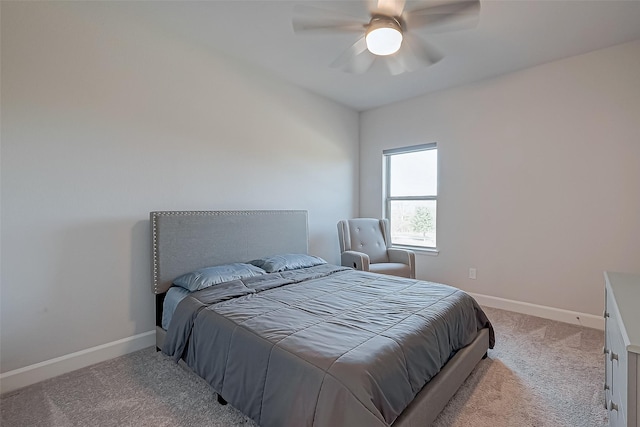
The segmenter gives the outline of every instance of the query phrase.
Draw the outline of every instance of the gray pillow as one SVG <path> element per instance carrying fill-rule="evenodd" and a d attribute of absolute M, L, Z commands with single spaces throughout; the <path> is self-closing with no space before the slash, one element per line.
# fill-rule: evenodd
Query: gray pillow
<path fill-rule="evenodd" d="M 326 261 L 319 257 L 305 254 L 282 254 L 261 258 L 256 260 L 250 261 L 250 264 L 259 267 L 268 273 L 278 272 L 315 266 L 317 265 L 326 264 Z"/>
<path fill-rule="evenodd" d="M 173 281 L 174 285 L 179 286 L 193 292 L 199 290 L 204 289 L 210 286 L 229 281 L 261 275 L 266 273 L 264 270 L 254 265 L 242 263 L 235 263 L 209 267 L 200 269 L 180 276 Z"/>

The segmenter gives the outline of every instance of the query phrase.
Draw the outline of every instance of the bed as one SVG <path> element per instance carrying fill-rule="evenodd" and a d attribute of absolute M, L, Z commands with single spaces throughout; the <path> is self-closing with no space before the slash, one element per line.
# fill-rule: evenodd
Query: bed
<path fill-rule="evenodd" d="M 194 292 L 177 303 L 170 323 L 162 325 L 165 297 L 176 279 L 203 268 L 277 257 L 284 253 L 302 257 L 308 253 L 307 211 L 261 211 L 171 211 L 151 212 L 152 237 L 153 291 L 156 295 L 156 346 L 175 360 L 181 360 L 210 384 L 222 403 L 227 401 L 263 426 L 425 426 L 432 422 L 494 343 L 491 324 L 473 298 L 458 289 L 444 285 L 353 270 L 319 261 L 283 269 L 267 270 L 264 274 L 232 280 Z"/>

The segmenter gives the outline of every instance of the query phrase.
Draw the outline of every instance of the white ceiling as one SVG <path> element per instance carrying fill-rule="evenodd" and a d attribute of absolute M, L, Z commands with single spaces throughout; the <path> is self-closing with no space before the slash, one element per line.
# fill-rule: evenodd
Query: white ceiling
<path fill-rule="evenodd" d="M 430 92 L 456 86 L 640 38 L 640 0 L 584 1 L 523 0 L 513 1 L 481 0 L 480 24 L 474 29 L 445 33 L 413 32 L 445 54 L 444 59 L 432 66 L 395 76 L 390 75 L 386 68 L 377 64 L 365 74 L 353 75 L 328 66 L 360 37 L 353 34 L 294 34 L 292 28 L 292 11 L 294 3 L 305 3 L 368 18 L 367 0 L 319 1 L 234 1 L 131 2 L 127 4 L 141 19 L 170 31 L 189 41 L 211 50 L 212 54 L 223 53 L 343 104 L 362 111 Z M 410 10 L 426 3 L 408 1 L 405 10 Z"/>

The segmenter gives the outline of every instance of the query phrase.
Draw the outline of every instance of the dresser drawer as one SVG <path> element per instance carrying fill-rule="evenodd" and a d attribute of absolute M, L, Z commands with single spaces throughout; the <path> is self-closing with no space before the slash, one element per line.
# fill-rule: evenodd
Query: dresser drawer
<path fill-rule="evenodd" d="M 605 341 L 603 350 L 605 365 L 604 397 L 604 406 L 607 410 L 612 397 L 612 393 L 611 389 L 613 381 L 612 380 L 612 362 L 610 361 L 611 341 L 609 330 L 613 321 L 610 314 L 613 307 L 612 304 L 608 289 L 605 288 L 605 307 L 603 315 L 605 322 Z"/>
<path fill-rule="evenodd" d="M 620 407 L 617 411 L 610 408 L 608 412 L 609 424 L 610 427 L 628 427 L 627 421 L 625 417 L 625 413 Z M 611 406 L 611 401 L 610 404 Z"/>
<path fill-rule="evenodd" d="M 626 348 L 617 322 L 612 321 L 609 326 L 607 333 L 610 339 L 609 358 L 609 365 L 611 368 L 612 377 L 611 390 L 611 396 L 609 406 L 609 413 L 611 418 L 616 418 L 622 423 L 621 425 L 626 426 L 627 390 L 628 380 L 627 357 Z"/>
<path fill-rule="evenodd" d="M 611 340 L 611 344 L 609 358 L 612 368 L 612 389 L 621 394 L 626 403 L 626 394 L 628 383 L 628 356 L 622 335 L 622 334 L 617 323 L 612 322 L 611 326 L 608 331 Z"/>
<path fill-rule="evenodd" d="M 640 355 L 637 353 L 629 353 L 629 366 L 630 370 L 635 370 L 635 376 L 631 371 L 630 378 L 636 377 L 634 382 L 631 378 L 631 386 L 629 389 L 629 394 L 627 417 L 631 425 L 634 418 L 636 421 L 635 427 L 640 427 L 640 417 L 639 413 L 640 409 Z M 635 369 L 631 368 L 635 365 Z"/>

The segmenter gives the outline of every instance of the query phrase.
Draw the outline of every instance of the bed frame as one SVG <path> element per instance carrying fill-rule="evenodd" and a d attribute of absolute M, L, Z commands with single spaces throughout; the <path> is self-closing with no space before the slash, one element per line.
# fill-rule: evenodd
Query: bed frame
<path fill-rule="evenodd" d="M 252 210 L 248 211 L 159 211 L 150 213 L 152 232 L 152 288 L 156 298 L 156 346 L 161 349 L 167 332 L 161 326 L 163 299 L 174 278 L 180 275 L 203 267 L 238 262 L 244 262 L 261 257 L 285 253 L 308 253 L 308 237 L 307 212 L 299 210 Z M 471 344 L 459 351 L 419 393 L 393 424 L 394 427 L 413 427 L 430 425 L 481 359 L 485 358 L 489 345 L 489 329 L 482 329 Z"/>

